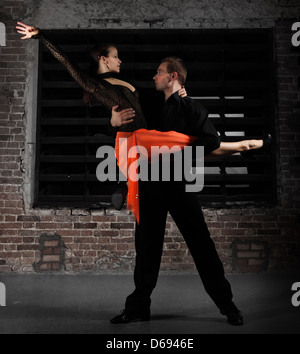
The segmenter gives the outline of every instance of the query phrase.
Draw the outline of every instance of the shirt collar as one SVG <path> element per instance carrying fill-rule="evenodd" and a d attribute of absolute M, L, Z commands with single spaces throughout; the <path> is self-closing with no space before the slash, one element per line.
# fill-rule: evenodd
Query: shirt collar
<path fill-rule="evenodd" d="M 174 93 L 168 98 L 169 99 L 165 102 L 170 102 L 170 103 L 174 102 L 178 101 L 176 102 L 180 102 L 181 97 L 180 97 L 178 93 L 180 91 L 178 91 Z"/>

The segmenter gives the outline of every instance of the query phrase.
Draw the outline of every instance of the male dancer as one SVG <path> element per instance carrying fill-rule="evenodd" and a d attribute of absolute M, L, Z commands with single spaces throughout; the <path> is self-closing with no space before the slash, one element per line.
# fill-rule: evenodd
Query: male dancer
<path fill-rule="evenodd" d="M 139 181 L 140 203 L 140 222 L 136 226 L 135 242 L 136 246 L 136 262 L 134 274 L 135 288 L 134 292 L 127 297 L 124 311 L 112 319 L 111 323 L 122 324 L 134 321 L 146 321 L 150 319 L 151 294 L 156 285 L 160 267 L 167 214 L 169 212 L 184 237 L 202 281 L 207 292 L 220 310 L 221 314 L 226 316 L 229 323 L 233 325 L 243 325 L 243 319 L 242 314 L 235 305 L 232 300 L 231 286 L 224 276 L 224 270 L 205 222 L 197 194 L 185 191 L 186 182 L 164 181 L 155 182 L 151 181 L 145 182 Z M 189 135 L 199 137 L 198 144 L 204 146 L 205 155 L 220 147 L 220 140 L 214 127 L 208 118 L 208 112 L 200 103 L 187 97 L 183 98 L 178 95 L 178 90 L 184 85 L 187 73 L 185 65 L 180 58 L 170 57 L 162 61 L 154 78 L 156 90 L 164 93 L 163 100 L 159 103 L 151 106 L 158 108 L 159 112 L 151 112 L 150 117 L 149 128 L 161 131 L 175 131 Z M 126 123 L 133 115 L 129 109 L 119 112 L 113 111 L 111 123 L 115 127 Z"/>

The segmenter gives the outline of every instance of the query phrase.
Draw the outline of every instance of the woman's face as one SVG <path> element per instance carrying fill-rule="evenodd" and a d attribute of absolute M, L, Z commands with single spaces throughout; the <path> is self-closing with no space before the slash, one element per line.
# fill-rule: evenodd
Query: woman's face
<path fill-rule="evenodd" d="M 118 52 L 116 48 L 115 47 L 111 47 L 109 50 L 109 52 L 108 57 L 105 57 L 107 68 L 108 66 L 109 71 L 117 73 L 121 72 L 120 71 L 121 61 L 118 56 Z"/>

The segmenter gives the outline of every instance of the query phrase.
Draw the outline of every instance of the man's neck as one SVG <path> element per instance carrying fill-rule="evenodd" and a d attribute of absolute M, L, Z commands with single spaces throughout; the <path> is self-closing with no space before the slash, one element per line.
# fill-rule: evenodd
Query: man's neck
<path fill-rule="evenodd" d="M 167 101 L 170 96 L 181 89 L 181 85 L 179 83 L 175 83 L 175 84 L 168 88 L 164 90 L 165 97 L 165 101 Z"/>

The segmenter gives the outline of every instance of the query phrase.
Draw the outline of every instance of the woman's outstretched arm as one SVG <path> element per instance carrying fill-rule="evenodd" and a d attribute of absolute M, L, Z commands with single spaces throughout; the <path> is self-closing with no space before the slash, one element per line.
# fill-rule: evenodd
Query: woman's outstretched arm
<path fill-rule="evenodd" d="M 38 28 L 30 26 L 18 21 L 17 32 L 24 35 L 21 39 L 27 39 L 32 38 L 39 39 L 41 43 L 45 46 L 58 61 L 65 66 L 68 71 L 73 78 L 85 91 L 95 95 L 98 101 L 104 105 L 109 108 L 120 103 L 110 85 L 104 81 L 104 80 L 100 82 L 95 80 L 88 75 L 70 60 L 68 56 L 57 46 L 44 36 L 42 32 Z"/>
<path fill-rule="evenodd" d="M 17 32 L 25 35 L 20 39 L 26 39 L 30 38 L 39 39 L 41 43 L 45 46 L 58 61 L 63 64 L 77 83 L 86 91 L 90 93 L 94 93 L 97 87 L 95 82 L 92 79 L 73 63 L 71 61 L 65 53 L 57 46 L 44 36 L 38 28 L 32 26 L 28 26 L 18 21 L 19 26 L 15 27 L 19 30 Z"/>

